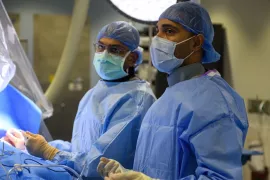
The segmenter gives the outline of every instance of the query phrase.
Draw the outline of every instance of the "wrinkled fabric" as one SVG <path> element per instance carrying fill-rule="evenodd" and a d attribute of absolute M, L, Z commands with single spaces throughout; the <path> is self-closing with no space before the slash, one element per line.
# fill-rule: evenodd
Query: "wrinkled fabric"
<path fill-rule="evenodd" d="M 138 139 L 136 153 L 134 161 L 134 170 L 141 172 L 153 178 L 172 180 L 180 179 L 183 180 L 202 180 L 213 179 L 226 180 L 231 179 L 238 180 L 242 180 L 242 166 L 241 161 L 242 151 L 248 128 L 248 122 L 246 114 L 244 101 L 221 77 L 216 74 L 211 72 L 213 76 L 205 75 L 178 83 L 168 88 L 160 99 L 154 103 L 147 113 L 142 123 Z"/>
<path fill-rule="evenodd" d="M 140 36 L 138 30 L 133 26 L 126 22 L 122 21 L 115 21 L 117 22 L 113 22 L 103 27 L 100 31 L 97 37 L 97 43 L 100 39 L 105 38 L 109 38 L 114 39 L 119 41 L 123 44 L 128 47 L 130 51 L 135 52 L 138 54 L 138 58 L 136 62 L 136 64 L 137 66 L 142 63 L 143 59 L 142 55 L 143 49 L 139 47 L 140 40 Z"/>
<path fill-rule="evenodd" d="M 214 36 L 214 29 L 209 15 L 207 11 L 200 5 L 196 3 L 192 2 L 180 2 L 178 3 L 173 5 L 167 9 L 160 15 L 159 19 L 167 19 L 180 24 L 188 31 L 194 33 L 195 35 L 202 34 L 204 37 L 204 42 L 202 47 L 204 51 L 204 55 L 202 61 L 204 63 L 210 63 L 218 61 L 220 58 L 220 53 L 216 52 L 212 44 Z"/>
<path fill-rule="evenodd" d="M 0 164 L 0 180 L 7 180 L 6 171 L 8 172 L 11 168 L 13 168 L 15 164 L 38 165 L 56 165 L 50 161 L 46 161 L 31 155 L 27 154 L 20 150 L 5 143 L 4 154 L 3 156 L 0 156 L 0 162 L 3 166 L 2 168 Z M 62 180 L 72 180 L 73 178 L 64 168 L 58 167 L 43 168 L 31 167 L 26 167 L 22 169 L 22 172 L 18 173 L 16 171 L 12 171 L 10 175 L 10 179 L 15 180 L 38 180 L 36 179 L 43 180 L 55 180 L 53 179 Z M 0 141 L 0 146 L 2 149 L 2 141 Z M 3 168 L 4 166 L 5 170 Z"/>
<path fill-rule="evenodd" d="M 73 135 L 71 144 L 72 150 L 71 152 L 61 151 L 55 157 L 53 161 L 62 164 L 67 165 L 79 172 L 81 172 L 86 164 L 83 174 L 88 177 L 100 177 L 97 173 L 96 169 L 98 165 L 100 157 L 104 156 L 105 157 L 114 159 L 120 162 L 124 166 L 132 169 L 135 152 L 137 139 L 141 122 L 144 116 L 149 108 L 155 100 L 152 90 L 147 82 L 140 80 L 136 80 L 124 82 L 108 82 L 100 80 L 98 84 L 85 95 L 81 101 L 78 110 L 73 129 Z"/>
<path fill-rule="evenodd" d="M 71 152 L 71 147 L 72 149 L 71 145 L 72 146 L 70 142 L 61 140 L 56 140 L 49 142 L 49 146 L 50 145 L 56 148 L 61 151 L 64 151 Z"/>

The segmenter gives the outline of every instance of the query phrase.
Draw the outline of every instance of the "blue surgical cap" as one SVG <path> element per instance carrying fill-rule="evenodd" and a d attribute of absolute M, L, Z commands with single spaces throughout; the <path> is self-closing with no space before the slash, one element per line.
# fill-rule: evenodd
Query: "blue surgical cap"
<path fill-rule="evenodd" d="M 212 44 L 214 36 L 214 31 L 212 23 L 210 17 L 208 13 L 203 7 L 196 3 L 190 2 L 181 2 L 171 6 L 167 9 L 160 15 L 159 19 L 167 19 L 180 24 L 188 31 L 193 33 L 197 35 L 198 34 L 202 34 L 204 37 L 204 43 L 202 47 L 204 51 L 204 55 L 203 58 L 202 63 L 210 63 L 218 61 L 220 58 L 220 53 L 216 52 Z"/>
<path fill-rule="evenodd" d="M 118 40 L 119 41 L 126 46 L 132 51 L 136 49 L 139 45 L 140 38 L 139 33 L 136 28 L 126 22 L 122 21 L 116 21 L 118 22 L 114 22 L 103 27 L 100 31 L 97 37 L 97 41 L 101 40 L 100 39 L 105 37 Z"/>
<path fill-rule="evenodd" d="M 139 47 L 140 37 L 138 30 L 133 26 L 126 22 L 122 21 L 116 21 L 118 22 L 113 22 L 103 27 L 100 31 L 97 37 L 97 41 L 104 37 L 114 39 L 119 41 L 123 44 L 128 47 L 130 51 L 135 52 L 138 54 L 138 59 L 136 64 L 138 65 L 142 63 L 142 51 L 138 50 L 137 48 Z"/>

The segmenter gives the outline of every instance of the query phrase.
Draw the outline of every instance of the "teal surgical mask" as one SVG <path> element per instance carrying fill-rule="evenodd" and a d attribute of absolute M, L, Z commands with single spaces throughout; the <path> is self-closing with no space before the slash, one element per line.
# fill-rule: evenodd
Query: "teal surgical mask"
<path fill-rule="evenodd" d="M 96 52 L 95 54 L 93 63 L 97 73 L 102 79 L 107 80 L 115 80 L 128 76 L 128 73 L 124 71 L 124 64 L 126 57 L 131 53 L 129 52 L 123 57 L 111 54 L 108 53 L 106 49 L 105 51 L 100 53 Z"/>

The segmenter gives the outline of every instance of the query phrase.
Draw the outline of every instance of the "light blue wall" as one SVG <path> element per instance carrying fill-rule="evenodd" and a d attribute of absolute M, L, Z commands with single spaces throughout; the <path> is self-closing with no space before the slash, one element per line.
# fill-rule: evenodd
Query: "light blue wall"
<path fill-rule="evenodd" d="M 28 56 L 32 64 L 34 60 L 33 45 L 34 47 L 33 36 L 33 14 L 65 14 L 72 15 L 73 6 L 74 0 L 2 0 L 8 12 L 19 13 L 20 15 L 20 38 L 24 39 L 28 39 L 29 47 L 29 52 Z M 107 0 L 90 0 L 89 16 L 90 20 L 90 55 L 90 61 L 92 60 L 93 54 L 93 49 L 91 45 L 94 41 L 99 30 L 105 25 L 113 21 L 120 21 L 118 20 L 130 21 L 120 14 L 109 4 Z M 99 78 L 96 73 L 91 62 L 91 67 L 90 72 L 91 88 L 95 85 Z M 143 26 L 142 24 L 134 23 L 135 28 L 136 27 L 140 30 Z"/>

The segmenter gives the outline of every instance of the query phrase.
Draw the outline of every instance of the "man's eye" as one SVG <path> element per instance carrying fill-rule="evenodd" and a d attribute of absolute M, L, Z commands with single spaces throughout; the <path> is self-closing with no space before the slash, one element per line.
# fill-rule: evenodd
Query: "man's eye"
<path fill-rule="evenodd" d="M 100 50 L 104 49 L 104 46 L 100 45 L 98 45 L 98 49 Z"/>
<path fill-rule="evenodd" d="M 172 34 L 176 32 L 172 29 L 166 29 L 165 32 L 167 34 Z"/>
<path fill-rule="evenodd" d="M 119 52 L 118 48 L 113 47 L 109 49 L 111 50 L 110 51 L 113 53 L 119 53 Z"/>

